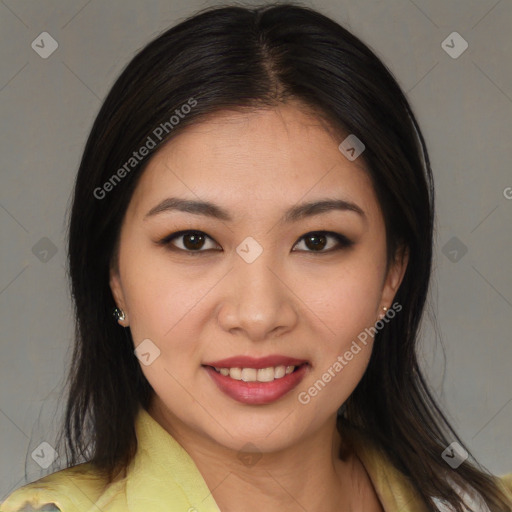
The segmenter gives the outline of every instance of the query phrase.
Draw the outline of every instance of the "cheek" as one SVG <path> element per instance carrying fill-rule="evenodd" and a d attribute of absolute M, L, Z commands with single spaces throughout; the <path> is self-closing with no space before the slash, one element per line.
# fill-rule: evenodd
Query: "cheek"
<path fill-rule="evenodd" d="M 316 309 L 318 332 L 322 332 L 319 343 L 311 348 L 315 364 L 310 377 L 300 386 L 297 397 L 300 404 L 312 404 L 322 418 L 327 414 L 333 414 L 350 396 L 362 378 L 369 362 L 373 346 L 373 327 L 376 321 L 375 310 L 379 299 L 378 278 L 370 272 L 366 272 L 364 278 L 346 274 L 340 275 L 336 286 L 331 282 L 330 291 L 316 302 Z"/>
<path fill-rule="evenodd" d="M 201 360 L 200 345 L 200 332 L 206 321 L 205 309 L 208 305 L 208 291 L 214 287 L 222 277 L 222 269 L 218 271 L 200 272 L 198 267 L 170 264 L 163 251 L 132 252 L 127 250 L 131 258 L 126 258 L 122 272 L 123 288 L 129 313 L 129 320 L 132 336 L 136 347 L 141 341 L 149 338 L 160 350 L 159 360 L 169 368 L 174 368 L 180 373 L 192 363 L 199 368 Z"/>
<path fill-rule="evenodd" d="M 328 273 L 324 273 L 322 277 L 318 275 L 303 276 L 300 293 L 300 297 L 307 297 L 306 303 L 316 315 L 317 321 L 324 325 L 327 339 L 337 345 L 355 336 L 367 327 L 374 325 L 377 319 L 376 314 L 380 304 L 381 284 L 384 269 L 374 261 L 358 256 L 354 256 L 353 260 L 345 265 L 333 266 Z"/>
<path fill-rule="evenodd" d="M 371 355 L 373 340 L 373 327 L 377 319 L 376 312 L 380 306 L 381 285 L 384 269 L 371 254 L 361 252 L 346 260 L 345 264 L 331 268 L 329 273 L 321 278 L 317 275 L 308 277 L 302 281 L 302 293 L 309 289 L 307 304 L 314 315 L 309 316 L 317 326 L 317 337 L 320 341 L 318 346 L 312 348 L 316 364 L 311 376 L 301 387 L 303 403 L 315 399 L 317 406 L 334 411 L 348 398 L 364 374 Z"/>
<path fill-rule="evenodd" d="M 208 288 L 190 279 L 189 275 L 170 265 L 163 265 L 161 259 L 150 257 L 141 262 L 134 258 L 125 268 L 125 275 L 124 279 L 130 327 L 135 348 L 144 341 L 149 348 L 150 353 L 158 354 L 148 366 L 140 359 L 141 370 L 154 390 L 172 410 L 179 409 L 186 410 L 191 397 L 184 390 L 189 389 L 189 384 L 200 371 L 201 355 L 199 339 L 200 319 L 197 314 L 201 309 L 201 299 Z M 201 389 L 193 391 L 200 399 Z M 152 344 L 147 343 L 148 338 Z"/>

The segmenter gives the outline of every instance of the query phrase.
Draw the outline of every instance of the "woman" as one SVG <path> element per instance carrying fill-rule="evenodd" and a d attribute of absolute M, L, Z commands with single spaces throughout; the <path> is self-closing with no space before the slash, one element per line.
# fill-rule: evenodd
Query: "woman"
<path fill-rule="evenodd" d="M 69 467 L 14 491 L 1 506 L 1 510 L 208 511 L 345 511 L 512 510 L 512 474 L 498 480 L 472 461 L 429 392 L 416 357 L 416 340 L 429 285 L 433 237 L 433 184 L 428 155 L 420 129 L 399 86 L 381 62 L 363 43 L 330 19 L 312 10 L 285 4 L 255 9 L 236 7 L 207 10 L 174 27 L 149 44 L 130 63 L 112 88 L 92 128 L 76 181 L 69 237 L 69 262 L 77 325 L 65 426 Z"/>

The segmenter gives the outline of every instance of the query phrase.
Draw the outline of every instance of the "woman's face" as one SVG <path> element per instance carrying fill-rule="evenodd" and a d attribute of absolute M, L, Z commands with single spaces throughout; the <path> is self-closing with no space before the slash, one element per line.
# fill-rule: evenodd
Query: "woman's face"
<path fill-rule="evenodd" d="M 386 244 L 384 220 L 361 158 L 350 162 L 338 149 L 339 143 L 316 120 L 290 105 L 248 114 L 229 112 L 188 128 L 156 154 L 141 177 L 128 208 L 121 231 L 118 271 L 111 271 L 111 287 L 117 303 L 128 315 L 122 324 L 130 328 L 144 374 L 156 393 L 153 405 L 168 422 L 168 429 L 177 433 L 180 427 L 236 451 L 249 442 L 263 452 L 286 448 L 327 426 L 361 379 L 369 361 L 373 339 L 364 330 L 375 325 L 383 306 L 390 308 L 406 264 L 394 264 L 386 275 Z M 314 206 L 314 202 L 340 201 L 338 208 Z M 173 233 L 191 230 L 187 233 L 171 238 Z"/>

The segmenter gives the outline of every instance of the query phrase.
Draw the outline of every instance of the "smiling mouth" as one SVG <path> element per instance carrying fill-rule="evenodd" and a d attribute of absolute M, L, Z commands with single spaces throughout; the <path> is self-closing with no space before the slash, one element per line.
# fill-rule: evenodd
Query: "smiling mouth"
<path fill-rule="evenodd" d="M 289 393 L 305 378 L 311 367 L 308 362 L 295 361 L 297 365 L 290 365 L 266 366 L 262 368 L 238 367 L 227 367 L 207 365 L 202 365 L 220 391 L 237 402 L 248 405 L 263 405 L 275 402 Z M 260 360 L 259 366 L 263 366 Z"/>
<path fill-rule="evenodd" d="M 280 365 L 273 367 L 259 368 L 259 369 L 247 367 L 246 368 L 234 367 L 218 367 L 206 365 L 208 367 L 213 369 L 217 373 L 237 381 L 251 382 L 266 383 L 281 379 L 297 371 L 301 367 L 309 363 L 303 363 L 299 365 Z"/>

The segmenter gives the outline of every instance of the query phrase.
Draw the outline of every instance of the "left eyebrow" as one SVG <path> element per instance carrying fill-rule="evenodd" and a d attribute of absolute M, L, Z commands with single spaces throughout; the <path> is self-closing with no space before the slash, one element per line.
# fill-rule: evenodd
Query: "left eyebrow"
<path fill-rule="evenodd" d="M 352 212 L 356 213 L 366 220 L 365 212 L 355 203 L 339 199 L 325 199 L 321 200 L 304 203 L 293 207 L 286 211 L 282 221 L 286 223 L 294 222 L 303 218 L 321 214 L 336 210 Z"/>
<path fill-rule="evenodd" d="M 212 202 L 196 200 L 190 200 L 173 197 L 165 199 L 153 208 L 145 215 L 144 219 L 158 214 L 163 212 L 178 211 L 215 218 L 221 220 L 230 222 L 234 219 L 227 211 Z M 359 215 L 366 221 L 366 214 L 357 204 L 344 200 L 328 198 L 300 204 L 292 207 L 286 211 L 282 218 L 282 222 L 287 223 L 295 222 L 303 218 L 323 214 L 334 210 L 353 212 Z"/>

